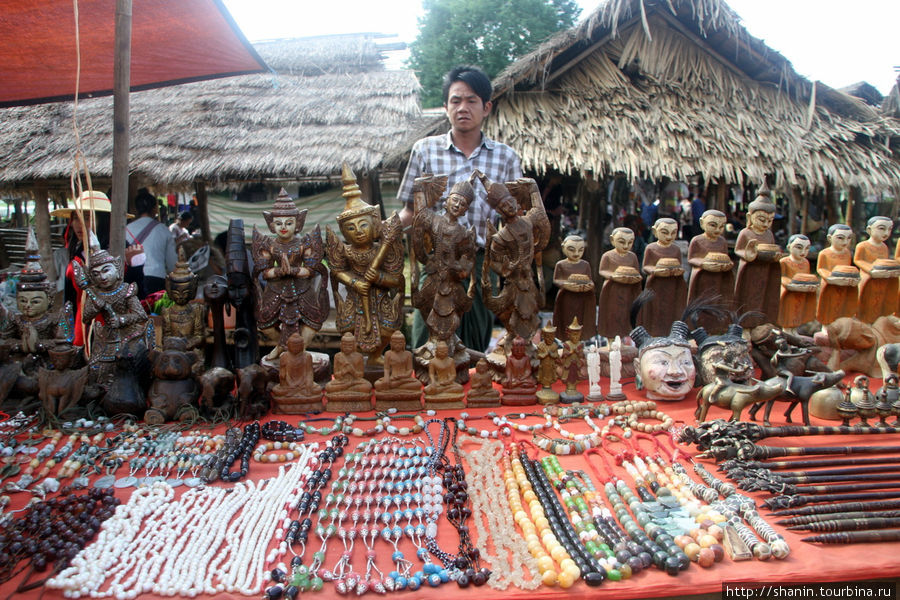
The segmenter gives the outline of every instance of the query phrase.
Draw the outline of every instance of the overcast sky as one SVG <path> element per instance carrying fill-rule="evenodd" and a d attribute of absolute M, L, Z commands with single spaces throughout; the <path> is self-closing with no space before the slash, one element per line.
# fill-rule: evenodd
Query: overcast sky
<path fill-rule="evenodd" d="M 890 0 L 730 0 L 729 4 L 740 16 L 749 32 L 786 57 L 800 74 L 838 88 L 865 80 L 887 95 L 898 76 L 893 66 L 900 65 L 900 38 L 896 33 L 900 20 L 900 1 Z M 310 0 L 223 0 L 249 41 L 343 33 L 371 32 L 395 34 L 403 41 L 412 42 L 417 34 L 417 19 L 423 15 L 421 0 L 332 0 L 325 2 Z M 583 17 L 598 6 L 597 1 L 579 0 Z"/>

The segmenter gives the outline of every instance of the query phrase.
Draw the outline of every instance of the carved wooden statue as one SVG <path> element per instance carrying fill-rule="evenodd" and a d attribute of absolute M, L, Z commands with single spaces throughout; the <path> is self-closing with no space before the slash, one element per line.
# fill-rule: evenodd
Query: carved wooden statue
<path fill-rule="evenodd" d="M 540 264 L 539 256 L 549 240 L 550 226 L 536 182 L 532 179 L 524 178 L 505 184 L 491 181 L 477 170 L 474 175 L 479 178 L 487 191 L 487 203 L 500 214 L 503 223 L 498 232 L 489 222 L 482 274 L 482 293 L 485 306 L 499 317 L 506 330 L 504 352 L 508 354 L 512 349 L 512 341 L 517 335 L 529 341 L 539 326 L 538 310 L 543 297 L 542 270 L 537 270 L 539 285 L 535 285 L 535 263 Z M 503 279 L 501 290 L 495 295 L 490 276 L 491 269 Z"/>
<path fill-rule="evenodd" d="M 144 416 L 146 422 L 155 425 L 174 420 L 190 422 L 200 416 L 195 405 L 201 390 L 192 376 L 193 366 L 198 359 L 197 354 L 188 351 L 186 339 L 181 337 L 165 337 L 162 349 L 153 349 L 149 356 L 152 366 L 154 379 L 147 394 L 147 400 L 149 407 Z"/>
<path fill-rule="evenodd" d="M 225 309 L 228 297 L 228 286 L 226 278 L 220 275 L 213 275 L 204 286 L 203 291 L 204 300 L 211 317 L 213 332 L 212 356 L 210 362 L 210 368 L 220 368 L 227 369 L 231 368 L 231 362 L 226 350 L 226 337 L 223 312 Z"/>
<path fill-rule="evenodd" d="M 256 321 L 256 297 L 254 293 L 255 284 L 251 273 L 244 235 L 243 219 L 231 219 L 226 240 L 226 264 L 229 302 L 236 312 L 233 334 L 233 345 L 232 366 L 236 371 L 259 361 L 259 337 Z"/>
<path fill-rule="evenodd" d="M 810 273 L 810 265 L 807 257 L 810 245 L 809 237 L 797 233 L 789 238 L 787 248 L 790 254 L 780 260 L 782 288 L 778 322 L 781 327 L 788 328 L 795 328 L 805 323 L 815 320 L 816 294 L 819 286 L 817 277 Z"/>
<path fill-rule="evenodd" d="M 582 259 L 585 249 L 585 241 L 581 236 L 569 235 L 562 241 L 562 251 L 566 258 L 557 262 L 554 269 L 553 282 L 559 289 L 554 305 L 553 324 L 557 329 L 567 327 L 576 316 L 582 326 L 582 339 L 591 339 L 597 334 L 596 321 L 597 308 L 590 264 Z"/>
<path fill-rule="evenodd" d="M 471 377 L 470 386 L 466 400 L 466 406 L 475 408 L 494 407 L 500 406 L 501 402 L 500 393 L 493 385 L 493 375 L 489 363 L 483 358 L 477 361 L 474 372 Z"/>
<path fill-rule="evenodd" d="M 476 250 L 474 230 L 465 228 L 459 221 L 473 201 L 475 194 L 471 183 L 463 181 L 454 185 L 445 202 L 443 215 L 438 212 L 437 203 L 445 188 L 447 178 L 428 175 L 416 179 L 413 192 L 415 210 L 410 238 L 412 277 L 412 305 L 422 313 L 429 330 L 429 338 L 425 345 L 416 349 L 417 372 L 425 374 L 437 341 L 445 341 L 458 369 L 457 379 L 461 384 L 467 379 L 470 355 L 456 334 L 462 316 L 472 305 L 475 279 L 471 277 L 475 262 Z M 424 266 L 424 281 L 419 288 L 419 262 Z M 468 289 L 463 283 L 469 278 Z"/>
<path fill-rule="evenodd" d="M 449 355 L 449 348 L 445 342 L 437 342 L 435 350 L 435 357 L 429 362 L 429 384 L 424 387 L 424 407 L 429 410 L 438 409 L 454 409 L 463 407 L 464 387 L 456 381 L 456 369 L 453 360 Z"/>
<path fill-rule="evenodd" d="M 828 325 L 842 317 L 855 317 L 858 309 L 858 287 L 860 279 L 858 269 L 851 264 L 853 256 L 849 248 L 853 234 L 849 226 L 842 224 L 835 224 L 829 227 L 827 239 L 831 246 L 819 252 L 817 260 L 817 272 L 821 279 L 817 301 L 816 318 L 823 326 Z"/>
<path fill-rule="evenodd" d="M 890 315 L 897 309 L 898 285 L 898 277 L 900 277 L 900 263 L 890 258 L 889 250 L 886 242 L 890 237 L 894 225 L 888 217 L 876 216 L 869 219 L 866 230 L 869 235 L 868 239 L 857 244 L 854 255 L 854 263 L 860 269 L 859 302 L 858 314 L 860 320 L 866 323 L 873 323 L 878 317 Z"/>
<path fill-rule="evenodd" d="M 678 224 L 673 218 L 661 218 L 654 223 L 653 232 L 658 240 L 645 247 L 642 267 L 647 279 L 645 288 L 654 292 L 654 297 L 643 306 L 638 316 L 637 324 L 642 326 L 653 336 L 664 336 L 675 321 L 680 319 L 686 305 L 687 297 L 687 284 L 684 278 L 681 250 L 674 242 L 678 234 Z"/>
<path fill-rule="evenodd" d="M 327 401 L 326 409 L 331 412 L 359 412 L 371 410 L 371 398 L 372 384 L 364 377 L 365 369 L 364 357 L 358 350 L 356 337 L 351 333 L 346 331 L 341 340 L 341 350 L 334 356 L 333 365 L 333 379 L 326 384 L 325 393 Z"/>
<path fill-rule="evenodd" d="M 688 251 L 688 261 L 692 268 L 688 290 L 688 303 L 692 304 L 703 298 L 716 298 L 725 310 L 731 310 L 733 306 L 734 284 L 733 264 L 728 255 L 728 245 L 723 236 L 727 220 L 726 215 L 719 210 L 707 210 L 702 215 L 700 223 L 704 233 L 696 236 L 691 240 Z M 727 321 L 711 315 L 701 314 L 697 324 L 712 334 L 719 334 L 724 332 L 728 325 Z"/>
<path fill-rule="evenodd" d="M 566 328 L 567 338 L 562 347 L 560 363 L 566 387 L 565 391 L 560 394 L 560 400 L 564 403 L 571 403 L 580 402 L 584 399 L 583 395 L 576 390 L 577 383 L 585 378 L 586 372 L 586 359 L 581 334 L 582 329 L 576 317 Z"/>
<path fill-rule="evenodd" d="M 555 337 L 557 328 L 548 323 L 542 330 L 542 338 L 537 347 L 536 356 L 539 362 L 537 374 L 537 379 L 541 387 L 537 394 L 538 401 L 542 404 L 555 404 L 559 399 L 559 394 L 550 387 L 559 379 L 558 370 L 561 348 Z"/>
<path fill-rule="evenodd" d="M 114 257 L 105 250 L 95 247 L 91 253 L 87 265 L 83 266 L 77 262 L 73 263 L 77 284 L 86 292 L 81 315 L 86 328 L 95 320 L 89 361 L 90 371 L 90 382 L 105 388 L 112 382 L 118 358 L 125 355 L 137 356 L 151 349 L 154 343 L 153 327 L 137 296 L 136 285 L 123 282 L 123 263 L 121 258 Z"/>
<path fill-rule="evenodd" d="M 630 228 L 618 227 L 609 235 L 613 248 L 602 255 L 598 272 L 605 280 L 600 292 L 599 305 L 598 332 L 603 336 L 611 339 L 617 336 L 626 337 L 630 331 L 629 310 L 641 291 L 642 278 L 640 274 L 637 256 L 631 251 L 634 241 L 634 233 Z"/>
<path fill-rule="evenodd" d="M 413 362 L 412 353 L 406 349 L 406 339 L 402 332 L 398 330 L 391 335 L 390 347 L 385 354 L 383 377 L 375 381 L 375 408 L 380 411 L 395 408 L 402 411 L 415 410 L 421 410 L 422 383 L 413 375 Z"/>
<path fill-rule="evenodd" d="M 257 326 L 261 329 L 277 328 L 279 339 L 272 351 L 264 358 L 269 361 L 275 361 L 286 346 L 287 341 L 293 333 L 300 333 L 307 345 L 326 320 L 330 308 L 327 289 L 327 270 L 323 264 L 324 248 L 318 224 L 309 235 L 299 236 L 308 213 L 306 209 L 301 211 L 283 188 L 270 211 L 263 211 L 263 215 L 274 238 L 261 235 L 254 225 L 252 247 L 254 282 L 258 289 Z M 260 287 L 260 277 L 265 284 Z"/>
<path fill-rule="evenodd" d="M 760 324 L 777 322 L 779 306 L 781 281 L 781 270 L 779 262 L 782 254 L 775 241 L 771 228 L 776 210 L 767 187 L 763 184 L 756 199 L 748 205 L 747 222 L 749 226 L 739 233 L 735 246 L 735 252 L 740 258 L 735 287 L 734 298 L 735 305 L 739 307 L 741 312 L 752 311 L 760 312 L 762 316 L 750 316 L 742 323 L 746 327 L 753 327 Z"/>
<path fill-rule="evenodd" d="M 527 341 L 518 336 L 512 342 L 511 354 L 507 357 L 505 368 L 505 375 L 502 381 L 502 404 L 506 406 L 519 406 L 535 404 L 536 400 L 537 384 L 532 374 L 531 358 L 526 354 Z"/>
<path fill-rule="evenodd" d="M 288 338 L 285 351 L 280 354 L 278 371 L 279 381 L 271 390 L 274 411 L 278 413 L 295 414 L 314 412 L 319 412 L 323 409 L 322 396 L 322 388 L 315 382 L 312 356 L 306 351 L 304 338 L 299 332 L 295 332 Z"/>
<path fill-rule="evenodd" d="M 39 368 L 37 377 L 39 389 L 39 398 L 46 414 L 58 417 L 63 416 L 67 409 L 77 404 L 81 398 L 84 387 L 87 381 L 88 373 L 87 366 L 77 369 L 72 368 L 77 360 L 78 350 L 70 345 L 60 345 L 47 351 L 52 368 Z"/>
<path fill-rule="evenodd" d="M 175 303 L 162 309 L 162 331 L 164 340 L 170 337 L 177 337 L 185 340 L 185 351 L 192 353 L 195 357 L 193 361 L 193 373 L 198 376 L 204 370 L 206 334 L 205 306 L 192 301 L 196 298 L 198 284 L 196 276 L 191 271 L 185 258 L 183 248 L 179 247 L 178 261 L 175 268 L 166 278 L 166 294 Z"/>
<path fill-rule="evenodd" d="M 648 399 L 660 401 L 676 401 L 684 399 L 693 387 L 696 371 L 691 352 L 688 327 L 683 321 L 674 321 L 667 336 L 654 337 L 642 326 L 636 327 L 630 334 L 638 348 L 639 354 L 635 361 L 635 369 L 640 375 L 639 380 Z"/>
<path fill-rule="evenodd" d="M 332 289 L 336 305 L 336 326 L 339 332 L 351 332 L 367 358 L 367 366 L 374 371 L 382 362 L 382 352 L 389 342 L 391 334 L 401 327 L 405 280 L 403 275 L 404 253 L 401 241 L 401 224 L 396 213 L 384 222 L 378 219 L 378 208 L 363 201 L 355 177 L 345 163 L 342 176 L 344 187 L 345 209 L 337 217 L 344 243 L 330 228 L 326 228 L 326 251 L 329 265 Z"/>

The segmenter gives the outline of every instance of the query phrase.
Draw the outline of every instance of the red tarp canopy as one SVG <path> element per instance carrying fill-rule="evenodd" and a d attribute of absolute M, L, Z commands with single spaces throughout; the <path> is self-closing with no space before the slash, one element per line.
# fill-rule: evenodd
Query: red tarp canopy
<path fill-rule="evenodd" d="M 134 0 L 132 10 L 131 91 L 207 79 L 265 71 L 265 65 L 250 45 L 220 0 Z M 75 2 L 71 0 L 0 0 L 0 106 L 20 105 L 72 99 L 75 93 L 76 79 L 76 47 Z M 114 71 L 114 43 L 116 0 L 77 0 L 81 56 L 80 97 L 112 94 Z"/>

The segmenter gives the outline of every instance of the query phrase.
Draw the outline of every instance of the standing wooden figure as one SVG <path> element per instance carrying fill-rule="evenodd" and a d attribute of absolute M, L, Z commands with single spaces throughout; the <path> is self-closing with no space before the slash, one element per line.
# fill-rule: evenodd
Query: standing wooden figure
<path fill-rule="evenodd" d="M 674 242 L 678 234 L 678 223 L 672 218 L 661 218 L 656 221 L 653 228 L 657 241 L 650 244 L 644 249 L 643 266 L 644 274 L 648 276 L 645 288 L 654 290 L 655 296 L 643 306 L 638 316 L 637 324 L 642 326 L 653 336 L 661 336 L 667 333 L 672 323 L 680 318 L 685 309 L 687 298 L 687 284 L 684 278 L 681 250 Z"/>
<path fill-rule="evenodd" d="M 765 183 L 759 191 L 756 199 L 748 205 L 748 227 L 742 230 L 738 236 L 735 246 L 735 252 L 740 258 L 734 294 L 734 302 L 740 312 L 752 311 L 759 312 L 762 316 L 748 317 L 742 324 L 746 327 L 754 327 L 760 324 L 777 322 L 780 298 L 781 272 L 779 261 L 782 255 L 771 230 L 776 208 L 770 197 L 770 193 Z"/>
<path fill-rule="evenodd" d="M 559 399 L 559 394 L 550 387 L 559 379 L 558 372 L 558 363 L 561 349 L 555 338 L 557 328 L 548 323 L 542 330 L 542 338 L 537 347 L 536 356 L 539 362 L 537 379 L 542 388 L 536 393 L 540 404 L 555 404 Z"/>
<path fill-rule="evenodd" d="M 590 339 L 596 335 L 596 302 L 590 264 L 582 259 L 585 249 L 585 241 L 581 236 L 569 235 L 562 242 L 562 251 L 566 258 L 557 262 L 554 269 L 553 282 L 559 289 L 554 306 L 553 324 L 557 329 L 566 327 L 575 317 L 583 324 L 582 339 Z"/>
<path fill-rule="evenodd" d="M 716 298 L 725 310 L 731 310 L 733 306 L 734 284 L 733 264 L 728 255 L 728 245 L 723 236 L 727 219 L 725 214 L 717 210 L 706 210 L 700 219 L 700 225 L 704 233 L 696 236 L 691 240 L 688 251 L 688 261 L 692 268 L 688 290 L 688 303 L 692 304 L 700 298 Z M 709 315 L 702 314 L 698 319 L 698 325 L 710 333 L 717 334 L 723 333 L 728 326 L 728 321 Z"/>
<path fill-rule="evenodd" d="M 886 242 L 890 237 L 894 225 L 888 217 L 876 216 L 869 219 L 866 230 L 870 238 L 857 244 L 854 256 L 854 263 L 860 269 L 861 277 L 859 288 L 859 319 L 865 323 L 873 323 L 878 317 L 890 315 L 897 309 L 898 281 L 900 274 L 900 263 L 890 258 L 889 250 Z"/>
<path fill-rule="evenodd" d="M 821 279 L 817 301 L 816 318 L 823 326 L 830 324 L 839 318 L 856 316 L 858 309 L 858 287 L 860 280 L 858 269 L 851 264 L 853 256 L 849 248 L 852 238 L 852 228 L 843 224 L 835 224 L 829 227 L 827 239 L 830 245 L 818 254 L 817 263 L 817 272 Z"/>
<path fill-rule="evenodd" d="M 614 248 L 602 255 L 598 274 L 606 280 L 601 288 L 599 303 L 598 334 L 611 339 L 617 336 L 626 337 L 630 331 L 629 312 L 632 304 L 641 292 L 641 278 L 637 256 L 631 251 L 634 241 L 634 234 L 630 228 L 621 227 L 614 229 L 610 237 Z"/>
<path fill-rule="evenodd" d="M 810 240 L 806 235 L 796 234 L 789 238 L 787 246 L 790 254 L 780 260 L 782 289 L 778 323 L 782 328 L 795 328 L 805 323 L 815 320 L 816 294 L 818 287 L 818 278 L 810 272 L 810 265 L 807 257 L 810 245 Z"/>
<path fill-rule="evenodd" d="M 576 388 L 578 382 L 584 379 L 583 373 L 586 367 L 586 361 L 584 353 L 584 347 L 581 336 L 582 329 L 576 317 L 566 328 L 567 338 L 563 345 L 561 356 L 561 364 L 566 385 L 565 391 L 560 394 L 560 402 L 569 403 L 581 402 L 584 398 Z"/>

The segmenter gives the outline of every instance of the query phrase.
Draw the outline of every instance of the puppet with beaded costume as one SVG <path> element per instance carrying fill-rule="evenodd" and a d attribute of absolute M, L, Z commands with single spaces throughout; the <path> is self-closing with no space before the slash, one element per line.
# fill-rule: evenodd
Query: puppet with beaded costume
<path fill-rule="evenodd" d="M 184 249 L 179 247 L 176 268 L 166 276 L 166 293 L 175 303 L 161 310 L 163 339 L 171 337 L 183 338 L 185 342 L 184 351 L 193 354 L 193 373 L 199 376 L 204 370 L 206 334 L 205 305 L 192 302 L 196 296 L 198 284 L 196 275 L 191 271 L 185 258 Z"/>
<path fill-rule="evenodd" d="M 298 210 L 290 196 L 282 188 L 271 211 L 263 211 L 263 215 L 274 238 L 263 236 L 254 226 L 252 248 L 254 280 L 258 290 L 257 323 L 260 329 L 275 327 L 279 330 L 279 342 L 264 359 L 274 361 L 284 349 L 289 338 L 294 333 L 300 333 L 307 345 L 325 321 L 329 308 L 328 294 L 326 286 L 327 270 L 323 264 L 324 252 L 319 226 L 301 238 L 299 234 L 306 219 L 307 210 Z M 260 276 L 266 285 L 260 286 Z"/>

